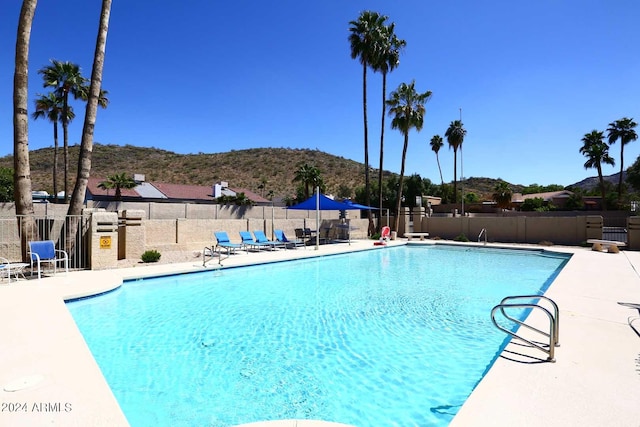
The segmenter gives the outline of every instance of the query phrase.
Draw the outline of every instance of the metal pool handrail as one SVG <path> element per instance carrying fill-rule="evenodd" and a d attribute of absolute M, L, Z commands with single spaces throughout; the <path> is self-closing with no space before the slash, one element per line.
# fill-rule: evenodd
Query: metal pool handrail
<path fill-rule="evenodd" d="M 523 295 L 521 296 L 510 296 L 506 297 L 497 305 L 491 310 L 491 317 L 492 321 L 497 328 L 518 339 L 546 353 L 548 356 L 547 360 L 551 362 L 555 362 L 554 353 L 554 349 L 559 346 L 559 312 L 557 304 L 548 297 L 537 295 Z M 549 329 L 549 334 L 513 317 L 508 315 L 505 310 L 509 308 L 527 308 L 539 310 L 546 314 L 550 322 Z M 549 342 L 548 349 L 521 336 L 505 328 L 497 323 L 495 316 L 497 311 L 500 311 L 504 317 L 513 322 L 543 335 L 549 338 Z M 548 302 L 552 305 L 553 313 L 548 310 L 537 303 L 507 303 L 509 301 L 521 299 L 540 299 Z"/>

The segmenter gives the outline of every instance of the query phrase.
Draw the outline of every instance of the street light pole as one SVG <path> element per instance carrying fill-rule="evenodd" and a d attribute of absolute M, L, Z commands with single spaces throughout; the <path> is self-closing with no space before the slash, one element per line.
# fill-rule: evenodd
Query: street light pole
<path fill-rule="evenodd" d="M 460 178 L 461 188 L 461 210 L 462 216 L 465 216 L 464 205 L 464 185 L 463 180 L 464 176 L 463 169 L 463 144 L 462 142 L 460 146 L 461 156 L 461 174 Z M 462 109 L 460 106 L 459 110 L 460 114 L 460 124 L 462 127 Z"/>

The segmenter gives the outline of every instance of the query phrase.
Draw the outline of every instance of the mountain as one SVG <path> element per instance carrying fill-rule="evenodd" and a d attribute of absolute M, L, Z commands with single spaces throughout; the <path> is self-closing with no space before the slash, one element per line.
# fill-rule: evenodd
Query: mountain
<path fill-rule="evenodd" d="M 599 180 L 597 176 L 593 176 L 582 180 L 567 187 L 568 189 L 579 188 L 585 191 L 588 191 L 599 188 Z M 619 179 L 620 173 L 609 175 L 603 177 L 605 181 L 611 183 L 616 189 Z M 626 170 L 623 173 L 623 184 L 626 180 Z"/>
<path fill-rule="evenodd" d="M 364 185 L 363 164 L 316 150 L 280 148 L 258 148 L 210 154 L 179 154 L 161 149 L 144 147 L 95 144 L 92 156 L 92 165 L 91 176 L 102 178 L 118 173 L 125 173 L 130 176 L 134 174 L 144 174 L 146 181 L 162 182 L 178 184 L 211 186 L 220 181 L 227 181 L 232 188 L 244 188 L 259 194 L 265 194 L 270 190 L 274 192 L 275 197 L 293 196 L 298 183 L 293 182 L 295 172 L 301 164 L 307 163 L 319 169 L 327 187 L 327 192 L 335 194 L 342 185 L 353 190 Z M 30 151 L 32 189 L 52 192 L 52 171 L 53 147 Z M 75 179 L 79 152 L 79 145 L 69 146 L 69 162 L 70 192 Z M 58 191 L 63 191 L 63 156 L 60 148 L 58 171 Z M 0 157 L 0 167 L 13 168 L 13 156 Z M 258 189 L 264 179 L 266 181 L 265 190 Z M 373 170 L 371 177 L 377 179 L 377 170 Z"/>
<path fill-rule="evenodd" d="M 259 194 L 265 194 L 271 190 L 276 197 L 293 196 L 298 183 L 293 183 L 294 173 L 300 165 L 306 163 L 319 169 L 327 187 L 327 193 L 336 194 L 341 186 L 351 189 L 364 186 L 363 164 L 317 150 L 282 148 L 258 148 L 218 153 L 178 154 L 170 151 L 146 147 L 94 144 L 91 176 L 103 178 L 116 173 L 144 174 L 147 181 L 210 186 L 220 181 L 227 181 L 232 188 L 244 188 Z M 44 190 L 52 193 L 52 170 L 53 148 L 44 148 L 29 152 L 33 190 Z M 457 185 L 467 194 L 473 192 L 483 200 L 490 200 L 498 179 L 471 176 Z M 69 174 L 71 181 L 75 180 L 80 145 L 69 146 Z M 589 177 L 568 187 L 589 190 L 598 186 L 598 177 Z M 62 149 L 59 153 L 59 191 L 63 190 L 63 168 Z M 13 156 L 0 157 L 0 167 L 13 168 Z M 526 186 L 508 183 L 513 192 L 521 192 Z M 617 185 L 619 173 L 604 178 Z M 370 176 L 372 180 L 377 180 L 377 170 L 373 169 Z M 258 188 L 264 179 L 266 183 L 264 191 Z M 391 172 L 385 171 L 385 176 L 390 176 Z"/>

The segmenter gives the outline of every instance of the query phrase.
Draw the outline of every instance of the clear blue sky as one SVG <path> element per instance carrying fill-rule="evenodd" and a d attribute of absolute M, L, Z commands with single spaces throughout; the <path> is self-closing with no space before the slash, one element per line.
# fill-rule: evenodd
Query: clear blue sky
<path fill-rule="evenodd" d="M 509 0 L 393 1 L 294 0 L 263 2 L 252 0 L 225 2 L 197 0 L 167 2 L 113 0 L 102 88 L 109 91 L 110 107 L 98 112 L 94 141 L 99 143 L 155 147 L 182 153 L 212 153 L 258 147 L 311 148 L 363 162 L 362 71 L 360 64 L 350 58 L 347 24 L 365 10 L 377 10 L 396 23 L 396 34 L 407 41 L 399 68 L 388 76 L 388 92 L 415 78 L 418 91 L 432 90 L 422 132 L 411 132 L 405 174 L 417 173 L 439 184 L 437 161 L 428 143 L 433 135 L 443 133 L 460 112 L 468 133 L 463 146 L 463 176 L 501 178 L 515 184 L 570 184 L 597 173 L 583 168 L 585 159 L 579 152 L 583 135 L 595 129 L 604 131 L 609 123 L 625 116 L 640 120 L 640 25 L 640 4 L 635 0 L 543 0 L 522 2 Z M 32 32 L 30 62 L 30 114 L 36 94 L 45 92 L 38 71 L 52 58 L 79 63 L 86 77 L 90 76 L 101 1 L 71 0 L 39 1 Z M 21 2 L 17 0 L 0 1 L 0 156 L 12 153 L 12 88 L 16 30 Z M 381 75 L 368 73 L 370 164 L 378 166 L 381 102 Z M 386 120 L 384 169 L 400 172 L 402 135 L 389 127 L 390 118 Z M 30 121 L 30 149 L 52 146 L 52 125 L 45 121 Z M 453 180 L 453 153 L 446 144 L 439 154 L 445 181 Z M 70 144 L 79 143 L 84 109 L 79 102 L 75 107 L 79 117 L 70 127 Z M 631 165 L 640 153 L 640 140 L 625 146 L 625 168 Z M 619 171 L 620 142 L 610 148 L 617 165 L 603 170 L 606 175 Z"/>

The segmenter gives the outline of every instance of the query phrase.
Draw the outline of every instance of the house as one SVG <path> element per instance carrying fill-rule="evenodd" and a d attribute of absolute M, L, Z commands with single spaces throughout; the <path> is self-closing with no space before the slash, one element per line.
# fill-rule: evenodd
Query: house
<path fill-rule="evenodd" d="M 566 206 L 567 202 L 574 194 L 572 191 L 566 190 L 561 190 L 559 191 L 529 194 L 524 195 L 520 193 L 512 193 L 512 205 L 519 207 L 525 200 L 529 199 L 540 198 L 547 204 L 551 204 L 557 208 L 562 208 Z M 601 197 L 593 196 L 584 196 L 583 198 L 584 208 L 590 210 L 598 210 L 601 206 Z"/>
<path fill-rule="evenodd" d="M 211 186 L 203 186 L 153 182 L 146 182 L 143 175 L 135 174 L 134 179 L 138 185 L 131 189 L 121 189 L 121 201 L 128 201 L 191 203 L 217 203 L 216 198 L 223 195 L 232 196 L 242 193 L 256 205 L 266 205 L 272 202 L 248 190 L 239 188 L 229 188 L 227 182 L 221 182 Z M 90 177 L 87 186 L 86 200 L 99 201 L 115 201 L 115 190 L 102 189 L 98 185 L 106 179 L 97 177 Z"/>

